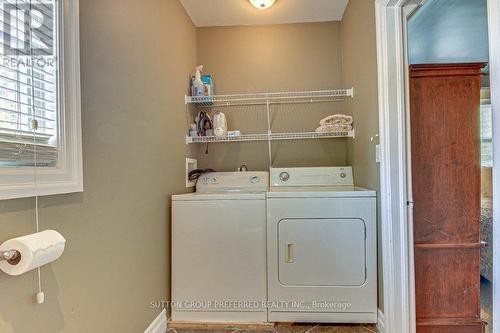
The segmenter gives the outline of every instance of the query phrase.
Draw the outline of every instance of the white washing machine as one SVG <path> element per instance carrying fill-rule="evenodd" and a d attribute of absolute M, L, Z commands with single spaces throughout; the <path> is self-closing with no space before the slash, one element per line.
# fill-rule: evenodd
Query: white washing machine
<path fill-rule="evenodd" d="M 376 192 L 354 187 L 352 167 L 336 167 L 334 168 L 283 168 L 271 169 L 271 187 L 267 197 L 268 314 L 268 319 L 272 322 L 319 322 L 342 323 L 377 323 L 377 256 L 376 233 Z"/>
<path fill-rule="evenodd" d="M 177 321 L 202 322 L 267 322 L 266 295 L 266 192 L 269 186 L 269 172 L 229 172 L 227 173 L 210 173 L 201 176 L 197 183 L 196 193 L 173 196 L 172 225 L 172 320 Z"/>

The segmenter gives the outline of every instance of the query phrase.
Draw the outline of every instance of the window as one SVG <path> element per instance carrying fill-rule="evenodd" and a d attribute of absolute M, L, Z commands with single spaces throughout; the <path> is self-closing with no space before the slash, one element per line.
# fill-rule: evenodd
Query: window
<path fill-rule="evenodd" d="M 82 191 L 82 171 L 81 148 L 79 71 L 78 0 L 1 0 L 0 5 L 0 183 L 0 199 Z"/>
<path fill-rule="evenodd" d="M 493 122 L 492 113 L 492 108 L 489 100 L 482 100 L 481 111 L 481 167 L 493 167 L 493 143 L 492 120 Z"/>
<path fill-rule="evenodd" d="M 0 162 L 3 166 L 52 165 L 57 162 L 58 114 L 58 106 L 57 99 L 59 95 L 58 69 L 59 65 L 54 51 L 53 44 L 57 44 L 57 8 L 54 0 L 45 4 L 39 3 L 35 4 L 37 10 L 32 9 L 33 16 L 28 15 L 32 3 L 11 0 L 3 4 L 2 17 L 2 44 L 4 57 L 0 67 Z M 38 27 L 35 31 L 24 29 L 29 19 L 34 21 L 32 25 Z M 35 52 L 35 46 L 39 51 Z"/>

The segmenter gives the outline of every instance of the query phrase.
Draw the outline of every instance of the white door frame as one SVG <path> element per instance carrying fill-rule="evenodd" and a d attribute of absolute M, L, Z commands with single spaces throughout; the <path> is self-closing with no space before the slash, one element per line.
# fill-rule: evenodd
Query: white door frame
<path fill-rule="evenodd" d="M 500 167 L 500 66 L 500 0 L 488 0 L 488 16 L 489 38 L 490 48 L 489 46 L 490 58 L 489 66 L 490 68 L 490 88 L 493 119 L 493 210 L 493 324 L 494 332 L 500 332 L 500 288 L 497 282 L 500 282 L 500 199 Z"/>
<path fill-rule="evenodd" d="M 412 253 L 410 226 L 408 225 L 407 206 L 408 198 L 407 194 L 406 111 L 406 92 L 405 73 L 406 69 L 403 7 L 408 0 L 375 0 L 378 70 L 380 146 L 381 146 L 381 211 L 383 278 L 384 312 L 384 326 L 386 333 L 409 333 L 414 331 L 415 322 L 411 315 L 414 311 L 412 292 L 412 267 L 411 263 Z"/>
<path fill-rule="evenodd" d="M 407 129 L 407 64 L 405 50 L 406 37 L 405 33 L 406 21 L 412 7 L 420 0 L 375 0 L 378 65 L 379 110 L 381 157 L 381 211 L 383 275 L 384 285 L 384 323 L 385 333 L 412 333 L 416 331 L 414 278 L 411 198 L 409 192 L 410 178 Z M 493 110 L 500 110 L 500 0 L 488 0 L 488 13 L 489 19 L 491 96 Z M 494 197 L 500 199 L 500 144 L 494 144 L 494 173 L 493 177 Z M 500 281 L 500 241 L 494 243 L 494 281 Z M 494 112 L 493 128 L 495 141 L 500 132 L 500 112 Z M 500 221 L 500 200 L 495 200 L 493 209 L 494 221 Z M 494 327 L 500 327 L 500 306 L 494 306 Z M 494 282 L 494 304 L 500 304 L 500 290 Z M 500 240 L 500 225 L 494 222 L 494 240 Z"/>

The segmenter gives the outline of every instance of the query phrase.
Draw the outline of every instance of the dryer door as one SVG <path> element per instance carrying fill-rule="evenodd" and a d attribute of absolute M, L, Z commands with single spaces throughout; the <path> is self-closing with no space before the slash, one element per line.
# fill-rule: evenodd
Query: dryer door
<path fill-rule="evenodd" d="M 282 219 L 278 225 L 279 263 L 278 276 L 280 283 L 286 286 L 362 286 L 366 280 L 366 227 L 364 221 L 360 219 Z"/>

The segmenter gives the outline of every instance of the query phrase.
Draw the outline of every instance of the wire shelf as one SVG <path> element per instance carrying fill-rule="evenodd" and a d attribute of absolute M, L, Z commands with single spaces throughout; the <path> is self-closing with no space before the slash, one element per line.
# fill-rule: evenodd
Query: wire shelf
<path fill-rule="evenodd" d="M 220 137 L 216 136 L 194 137 L 186 136 L 186 144 L 197 143 L 207 143 L 230 142 L 262 141 L 290 140 L 307 139 L 315 139 L 338 138 L 354 138 L 354 129 L 353 131 L 320 133 L 314 132 L 281 133 L 259 134 L 247 134 L 233 137 L 223 136 Z"/>
<path fill-rule="evenodd" d="M 354 88 L 349 89 L 330 90 L 312 91 L 290 92 L 255 93 L 247 94 L 218 95 L 210 96 L 185 96 L 185 103 L 195 105 L 199 107 L 215 107 L 226 106 L 249 105 L 256 105 L 298 103 L 308 103 L 333 102 L 342 101 L 349 97 L 354 97 Z"/>

